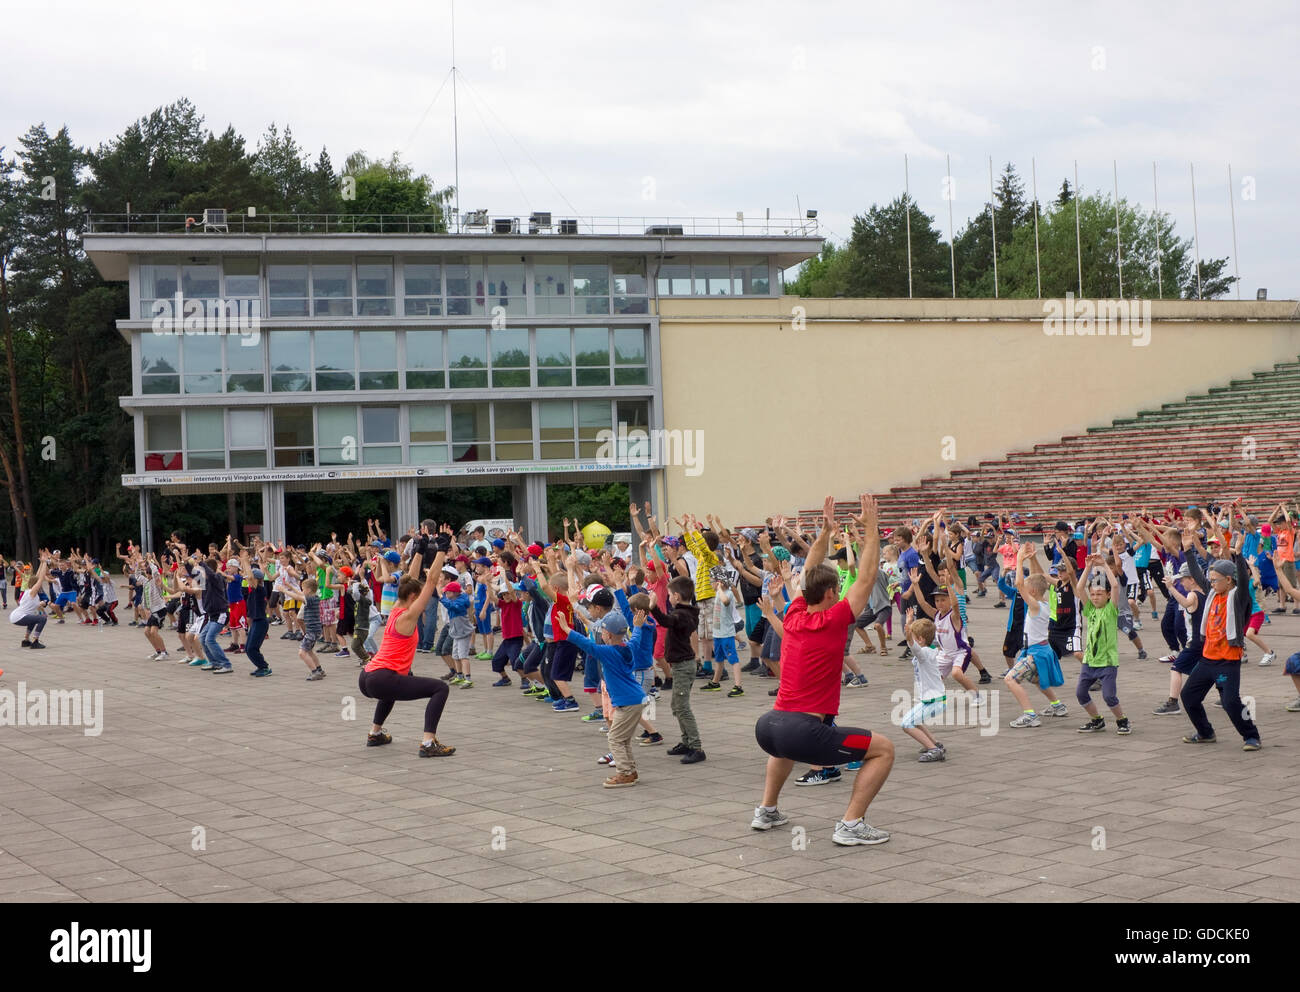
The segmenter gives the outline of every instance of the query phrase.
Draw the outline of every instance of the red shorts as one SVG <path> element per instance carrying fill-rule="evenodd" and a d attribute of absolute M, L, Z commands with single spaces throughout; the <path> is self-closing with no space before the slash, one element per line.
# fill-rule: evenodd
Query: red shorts
<path fill-rule="evenodd" d="M 1247 630 L 1252 633 L 1258 633 L 1264 623 L 1265 615 L 1262 611 L 1255 613 L 1248 619 Z"/>
<path fill-rule="evenodd" d="M 247 627 L 246 618 L 246 602 L 242 600 L 230 605 L 229 612 L 228 626 L 232 629 L 244 629 Z"/>

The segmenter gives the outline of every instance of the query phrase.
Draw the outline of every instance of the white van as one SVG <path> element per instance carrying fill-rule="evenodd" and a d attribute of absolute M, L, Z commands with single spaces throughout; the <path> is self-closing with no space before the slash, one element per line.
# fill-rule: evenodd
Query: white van
<path fill-rule="evenodd" d="M 490 542 L 495 539 L 505 539 L 508 533 L 514 530 L 514 521 L 510 519 L 476 519 L 465 524 L 461 531 L 468 536 L 478 527 L 484 527 L 486 536 L 485 540 Z"/>

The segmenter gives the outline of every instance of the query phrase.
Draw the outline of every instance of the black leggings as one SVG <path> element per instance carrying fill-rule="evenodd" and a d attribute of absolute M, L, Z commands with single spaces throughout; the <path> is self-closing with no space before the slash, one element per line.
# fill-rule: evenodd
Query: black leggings
<path fill-rule="evenodd" d="M 755 729 L 756 739 L 762 750 L 774 757 L 828 767 L 864 759 L 871 740 L 871 731 L 860 728 L 834 726 L 831 718 L 820 719 L 810 714 L 786 711 L 770 710 L 758 719 Z"/>
<path fill-rule="evenodd" d="M 394 703 L 399 700 L 405 701 L 429 698 L 425 713 L 424 729 L 426 733 L 436 734 L 438 725 L 449 691 L 447 684 L 438 679 L 401 675 L 390 669 L 378 669 L 374 671 L 362 671 L 359 678 L 359 688 L 363 695 L 377 700 L 373 721 L 376 726 L 382 727 L 392 710 Z"/>

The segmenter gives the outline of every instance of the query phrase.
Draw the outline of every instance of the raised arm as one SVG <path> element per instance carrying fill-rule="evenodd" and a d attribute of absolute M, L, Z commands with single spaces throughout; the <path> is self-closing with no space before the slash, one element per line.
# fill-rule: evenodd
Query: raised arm
<path fill-rule="evenodd" d="M 823 510 L 823 525 L 807 554 L 804 567 L 810 569 L 823 562 L 829 545 L 830 535 L 835 528 L 834 505 L 834 496 L 827 496 L 824 501 Z"/>

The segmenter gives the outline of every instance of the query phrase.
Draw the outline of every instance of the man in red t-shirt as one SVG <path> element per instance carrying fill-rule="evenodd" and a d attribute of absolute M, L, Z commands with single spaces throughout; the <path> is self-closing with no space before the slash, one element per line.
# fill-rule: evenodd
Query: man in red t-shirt
<path fill-rule="evenodd" d="M 841 599 L 838 569 L 824 562 L 831 533 L 835 531 L 834 499 L 828 496 L 824 504 L 822 528 L 806 559 L 802 579 L 804 594 L 792 601 L 783 620 L 781 681 L 774 708 L 759 719 L 755 733 L 759 744 L 768 755 L 763 803 L 755 811 L 752 828 L 763 831 L 790 822 L 777 808 L 778 797 L 796 762 L 827 766 L 862 760 L 846 813 L 834 830 L 832 841 L 843 846 L 886 843 L 890 835 L 865 823 L 865 812 L 893 768 L 894 748 L 890 741 L 865 729 L 835 726 L 834 719 L 839 710 L 843 645 L 858 614 L 865 608 L 874 585 L 879 563 L 879 537 L 877 508 L 873 496 L 861 497 L 861 516 L 856 519 L 865 534 L 858 575 Z"/>

